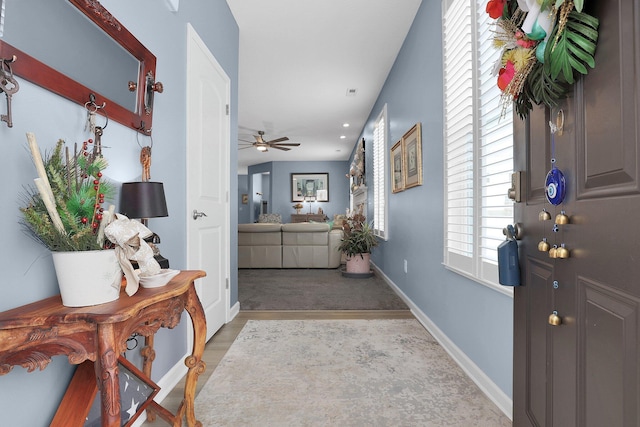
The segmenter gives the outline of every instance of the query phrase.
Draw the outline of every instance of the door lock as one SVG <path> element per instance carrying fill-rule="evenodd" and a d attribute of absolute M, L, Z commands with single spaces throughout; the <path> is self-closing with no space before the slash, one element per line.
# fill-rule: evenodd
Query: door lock
<path fill-rule="evenodd" d="M 523 171 L 517 171 L 512 173 L 511 177 L 512 185 L 508 190 L 507 194 L 510 199 L 517 203 L 521 202 L 522 183 L 522 179 Z"/>

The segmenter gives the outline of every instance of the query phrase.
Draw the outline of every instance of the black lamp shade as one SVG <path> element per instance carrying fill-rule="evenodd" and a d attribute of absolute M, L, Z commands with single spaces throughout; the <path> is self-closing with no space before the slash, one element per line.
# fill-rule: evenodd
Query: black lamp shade
<path fill-rule="evenodd" d="M 162 217 L 167 217 L 168 213 L 167 208 L 163 185 L 161 182 L 150 182 L 131 182 L 122 184 L 120 199 L 120 212 L 129 218 L 136 219 Z"/>

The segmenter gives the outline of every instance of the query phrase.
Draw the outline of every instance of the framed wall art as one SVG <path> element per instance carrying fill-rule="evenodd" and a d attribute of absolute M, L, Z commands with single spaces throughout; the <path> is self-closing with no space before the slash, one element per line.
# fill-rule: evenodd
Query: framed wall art
<path fill-rule="evenodd" d="M 160 389 L 157 385 L 150 380 L 139 370 L 125 358 L 120 357 L 118 363 L 121 403 L 121 427 L 131 427 L 134 422 L 142 413 L 151 402 Z M 100 394 L 98 391 L 85 422 L 83 427 L 99 427 L 101 424 Z"/>
<path fill-rule="evenodd" d="M 402 140 L 400 140 L 392 147 L 390 155 L 391 169 L 392 191 L 394 193 L 400 192 L 404 190 L 403 158 L 402 145 Z"/>
<path fill-rule="evenodd" d="M 291 202 L 299 202 L 308 201 L 311 197 L 314 201 L 323 202 L 329 202 L 329 173 L 291 173 Z"/>
<path fill-rule="evenodd" d="M 415 186 L 422 185 L 423 181 L 421 129 L 421 124 L 417 123 L 410 130 L 406 132 L 402 138 L 402 149 L 404 161 L 403 165 L 404 175 L 404 188 L 407 189 Z"/>

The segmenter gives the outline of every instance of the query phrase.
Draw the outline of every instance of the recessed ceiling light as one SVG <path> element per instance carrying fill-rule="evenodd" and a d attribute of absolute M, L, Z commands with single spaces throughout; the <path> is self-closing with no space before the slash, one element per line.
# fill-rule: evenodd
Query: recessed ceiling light
<path fill-rule="evenodd" d="M 340 138 L 341 139 L 346 139 L 346 136 L 345 135 L 341 135 Z"/>
<path fill-rule="evenodd" d="M 348 123 L 343 123 L 343 125 L 342 126 L 346 128 L 350 126 L 350 124 Z"/>

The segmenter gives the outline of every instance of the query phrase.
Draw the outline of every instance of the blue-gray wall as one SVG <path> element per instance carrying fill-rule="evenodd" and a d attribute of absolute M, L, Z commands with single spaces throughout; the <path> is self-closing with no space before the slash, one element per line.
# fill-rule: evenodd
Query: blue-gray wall
<path fill-rule="evenodd" d="M 312 213 L 317 213 L 319 206 L 331 220 L 334 214 L 344 214 L 349 205 L 349 181 L 346 176 L 350 162 L 344 161 L 311 162 L 281 161 L 264 163 L 247 167 L 249 176 L 256 174 L 268 173 L 270 178 L 268 182 L 270 189 L 263 186 L 262 190 L 269 203 L 269 213 L 281 214 L 283 223 L 290 222 L 290 215 L 297 213 L 293 207 L 297 203 L 291 202 L 291 173 L 329 173 L 329 202 L 313 202 L 311 207 Z M 307 213 L 309 209 L 309 203 L 303 203 L 304 207 L 300 213 Z M 250 222 L 256 221 L 258 216 L 250 217 Z M 250 188 L 251 195 L 256 193 L 255 189 Z M 250 186 L 252 181 L 249 177 Z"/>
<path fill-rule="evenodd" d="M 157 56 L 157 79 L 164 84 L 164 93 L 156 95 L 154 114 L 152 179 L 164 182 L 169 213 L 169 217 L 149 220 L 149 227 L 162 236 L 161 251 L 170 261 L 172 268 L 186 268 L 186 255 L 186 133 L 186 45 L 187 23 L 191 23 L 231 79 L 231 141 L 237 141 L 237 111 L 239 30 L 225 0 L 199 0 L 181 1 L 178 13 L 169 11 L 164 2 L 133 2 L 129 0 L 101 0 L 102 4 L 148 48 Z M 8 128 L 4 122 L 0 122 L 0 139 L 4 159 L 0 172 L 1 189 L 0 232 L 3 247 L 0 268 L 3 273 L 0 312 L 59 293 L 49 252 L 24 234 L 18 224 L 22 187 L 31 184 L 36 175 L 26 147 L 25 132 L 34 132 L 42 150 L 51 149 L 60 137 L 70 142 L 81 142 L 89 136 L 83 131 L 86 114 L 84 108 L 18 78 L 21 90 L 13 97 L 13 128 Z M 64 357 L 55 357 L 49 367 L 42 372 L 28 373 L 18 366 L 8 375 L 0 377 L 0 424 L 10 426 L 47 426 L 53 416 L 74 369 Z M 140 177 L 139 146 L 134 132 L 111 120 L 103 138 L 105 154 L 110 163 L 105 176 L 116 182 L 135 180 Z M 186 352 L 186 321 L 172 330 L 161 330 L 156 339 L 157 358 L 154 364 L 153 379 L 157 382 Z M 237 145 L 231 142 L 230 205 L 231 230 L 236 230 L 238 217 L 237 204 Z M 237 303 L 237 252 L 234 248 L 231 252 L 231 304 Z M 33 15 L 40 13 L 37 3 L 51 0 L 29 0 L 36 5 L 30 9 Z M 231 232 L 230 248 L 237 247 L 237 233 Z M 6 113 L 6 106 L 1 104 L 0 113 Z M 5 21 L 13 20 L 9 10 Z"/>
<path fill-rule="evenodd" d="M 408 36 L 373 109 L 361 136 L 366 139 L 367 182 L 372 182 L 372 158 L 373 124 L 386 103 L 389 130 L 387 151 L 417 122 L 422 122 L 423 185 L 388 196 L 389 238 L 373 251 L 372 260 L 419 308 L 458 347 L 508 396 L 512 396 L 512 298 L 446 269 L 443 264 L 443 220 L 444 204 L 443 181 L 443 94 L 441 1 L 423 1 Z M 372 212 L 373 186 L 369 186 L 369 212 Z M 409 269 L 405 275 L 403 268 L 404 259 Z"/>

